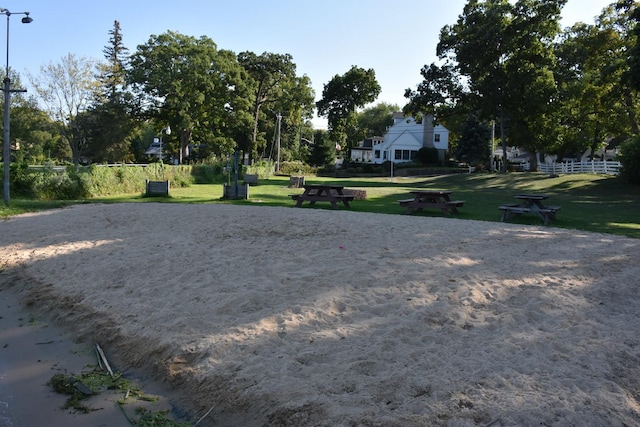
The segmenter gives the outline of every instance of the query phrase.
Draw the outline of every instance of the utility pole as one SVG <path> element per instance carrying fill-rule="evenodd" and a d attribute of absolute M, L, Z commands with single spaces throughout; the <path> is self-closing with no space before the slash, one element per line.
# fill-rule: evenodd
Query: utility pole
<path fill-rule="evenodd" d="M 276 172 L 279 172 L 280 168 L 280 138 L 281 134 L 280 132 L 281 120 L 282 116 L 280 112 L 278 112 L 276 116 L 277 120 L 277 126 L 276 130 L 277 132 L 276 136 L 277 136 L 276 140 L 277 144 L 277 157 L 276 168 Z"/>

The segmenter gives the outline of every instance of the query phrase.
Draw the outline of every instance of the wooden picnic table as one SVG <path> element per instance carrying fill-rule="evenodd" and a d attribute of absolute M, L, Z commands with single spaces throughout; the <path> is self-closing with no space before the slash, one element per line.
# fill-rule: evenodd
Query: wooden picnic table
<path fill-rule="evenodd" d="M 457 201 L 451 200 L 452 191 L 448 190 L 413 190 L 409 192 L 413 194 L 413 198 L 408 199 L 398 200 L 401 207 L 406 207 L 405 215 L 411 214 L 415 211 L 430 208 L 440 209 L 446 216 L 458 212 L 457 207 L 460 207 L 464 205 L 464 201 L 456 200 Z"/>
<path fill-rule="evenodd" d="M 522 203 L 507 204 L 499 206 L 499 208 L 502 212 L 501 217 L 501 221 L 504 222 L 515 216 L 518 216 L 524 213 L 530 213 L 538 216 L 546 226 L 550 220 L 555 220 L 557 211 L 562 207 L 546 205 L 542 202 L 547 200 L 549 196 L 545 194 L 531 193 L 527 193 L 525 194 L 518 194 L 514 196 L 517 199 L 522 201 Z"/>
<path fill-rule="evenodd" d="M 343 195 L 344 186 L 317 184 L 307 184 L 303 186 L 304 190 L 303 194 L 293 194 L 289 196 L 296 202 L 295 207 L 301 207 L 306 200 L 312 207 L 318 201 L 325 201 L 330 203 L 333 209 L 339 209 L 338 203 L 342 203 L 345 207 L 350 208 L 350 201 L 354 200 L 355 195 Z"/>

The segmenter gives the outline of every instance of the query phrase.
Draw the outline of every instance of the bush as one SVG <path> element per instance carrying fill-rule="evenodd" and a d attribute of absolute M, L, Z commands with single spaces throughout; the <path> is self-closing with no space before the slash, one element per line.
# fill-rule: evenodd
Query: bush
<path fill-rule="evenodd" d="M 201 166 L 195 167 L 183 165 L 177 166 L 172 166 L 157 163 L 146 166 L 109 166 L 91 165 L 87 167 L 76 168 L 72 165 L 63 170 L 48 166 L 42 167 L 29 167 L 25 164 L 13 164 L 11 174 L 11 193 L 23 197 L 47 200 L 74 200 L 111 195 L 136 193 L 145 191 L 146 180 L 155 181 L 170 181 L 172 187 L 187 187 L 197 181 L 215 182 L 215 175 L 212 166 Z M 221 174 L 218 181 L 222 182 L 223 178 Z"/>
<path fill-rule="evenodd" d="M 299 161 L 281 162 L 279 174 L 284 175 L 303 176 L 316 175 L 317 169 L 304 163 Z"/>
<path fill-rule="evenodd" d="M 423 147 L 418 150 L 417 157 L 418 161 L 424 165 L 434 165 L 438 164 L 439 160 L 438 151 L 436 148 L 430 147 Z"/>
<path fill-rule="evenodd" d="M 22 162 L 20 163 L 10 163 L 10 191 L 12 195 L 18 195 L 24 197 L 34 197 L 35 195 L 33 190 L 34 186 L 33 184 L 34 178 L 29 172 L 28 164 Z"/>
<path fill-rule="evenodd" d="M 211 184 L 219 182 L 220 174 L 216 175 L 216 167 L 212 165 L 193 165 L 192 168 L 192 176 L 195 183 L 200 184 Z"/>
<path fill-rule="evenodd" d="M 629 183 L 640 184 L 640 136 L 638 135 L 621 144 L 619 159 L 622 164 L 622 168 L 620 173 L 620 177 Z"/>

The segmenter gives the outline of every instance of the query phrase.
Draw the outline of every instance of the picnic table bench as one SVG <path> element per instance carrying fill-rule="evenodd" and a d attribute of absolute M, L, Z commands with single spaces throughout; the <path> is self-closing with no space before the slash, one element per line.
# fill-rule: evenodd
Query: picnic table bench
<path fill-rule="evenodd" d="M 501 211 L 501 222 L 505 222 L 515 216 L 518 216 L 525 213 L 530 213 L 536 215 L 542 220 L 544 225 L 548 224 L 550 220 L 556 220 L 556 214 L 561 208 L 561 206 L 555 206 L 545 205 L 541 202 L 549 197 L 543 194 L 519 194 L 514 197 L 518 199 L 523 200 L 522 204 L 513 203 L 500 205 L 499 208 Z"/>
<path fill-rule="evenodd" d="M 339 208 L 338 203 L 342 203 L 345 207 L 350 208 L 350 202 L 354 200 L 355 196 L 343 194 L 344 186 L 313 184 L 308 184 L 303 186 L 305 191 L 301 194 L 293 194 L 289 196 L 296 202 L 295 207 L 301 207 L 304 202 L 309 202 L 309 205 L 313 206 L 317 201 L 329 202 L 334 210 Z"/>
<path fill-rule="evenodd" d="M 414 190 L 409 192 L 415 196 L 412 198 L 398 200 L 400 206 L 407 208 L 404 214 L 411 214 L 416 210 L 421 210 L 427 208 L 433 208 L 440 209 L 444 214 L 449 215 L 452 213 L 458 213 L 457 208 L 463 206 L 465 202 L 461 200 L 451 200 L 452 191 L 446 190 Z"/>

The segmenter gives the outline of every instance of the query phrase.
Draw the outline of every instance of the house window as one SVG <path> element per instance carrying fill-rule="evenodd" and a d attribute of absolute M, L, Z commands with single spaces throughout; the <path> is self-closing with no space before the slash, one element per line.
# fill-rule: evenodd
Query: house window
<path fill-rule="evenodd" d="M 411 155 L 410 159 L 412 160 L 416 160 L 418 157 L 418 151 L 414 150 L 411 151 Z"/>
<path fill-rule="evenodd" d="M 375 150 L 375 158 L 378 159 L 380 158 L 380 150 Z"/>
<path fill-rule="evenodd" d="M 434 133 L 434 142 L 440 142 L 440 134 L 436 133 L 435 135 Z"/>
<path fill-rule="evenodd" d="M 394 158 L 396 160 L 402 160 L 402 154 L 403 150 L 395 150 L 394 153 L 395 153 Z"/>

